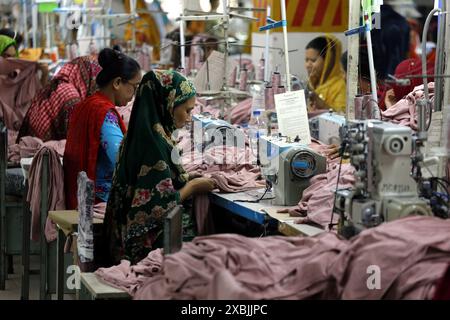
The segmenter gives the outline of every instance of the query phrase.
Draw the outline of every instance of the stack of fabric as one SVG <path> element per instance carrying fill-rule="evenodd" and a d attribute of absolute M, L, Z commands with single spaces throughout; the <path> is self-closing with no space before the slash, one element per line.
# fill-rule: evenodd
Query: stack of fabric
<path fill-rule="evenodd" d="M 431 299 L 450 262 L 450 243 L 447 238 L 450 231 L 450 221 L 432 217 L 415 216 L 397 220 L 364 231 L 349 241 L 341 239 L 333 233 L 323 233 L 313 237 L 283 237 L 249 238 L 238 235 L 224 234 L 195 238 L 191 243 L 184 243 L 181 251 L 164 257 L 160 249 L 150 252 L 149 256 L 133 267 L 126 260 L 119 265 L 97 270 L 96 274 L 102 281 L 126 291 L 135 299 L 408 299 Z"/>

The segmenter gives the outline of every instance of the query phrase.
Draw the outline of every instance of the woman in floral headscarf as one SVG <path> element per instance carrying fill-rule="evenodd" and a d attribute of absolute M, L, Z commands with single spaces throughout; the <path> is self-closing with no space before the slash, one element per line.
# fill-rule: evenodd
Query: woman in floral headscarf
<path fill-rule="evenodd" d="M 194 106 L 196 92 L 192 83 L 179 73 L 174 71 L 159 71 L 155 70 L 146 74 L 142 80 L 136 96 L 128 130 L 121 147 L 105 216 L 105 238 L 109 253 L 108 264 L 114 264 L 125 258 L 135 263 L 146 257 L 149 251 L 162 245 L 163 219 L 167 211 L 196 193 L 211 191 L 215 186 L 213 180 L 204 178 L 196 178 L 191 180 L 183 168 L 172 160 L 172 152 L 175 146 L 172 136 L 175 130 L 183 127 L 190 118 L 190 113 Z M 195 231 L 188 228 L 193 226 L 190 213 L 185 210 L 183 224 L 185 239 L 193 236 Z"/>

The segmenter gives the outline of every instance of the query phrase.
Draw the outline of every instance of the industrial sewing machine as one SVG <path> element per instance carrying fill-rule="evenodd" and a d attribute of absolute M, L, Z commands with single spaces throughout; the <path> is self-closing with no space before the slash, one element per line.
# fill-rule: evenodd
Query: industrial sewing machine
<path fill-rule="evenodd" d="M 204 150 L 210 147 L 217 146 L 238 146 L 245 147 L 245 135 L 243 131 L 223 120 L 212 118 L 210 115 L 198 114 L 192 116 L 193 124 L 193 136 L 195 142 L 201 144 L 201 150 Z"/>
<path fill-rule="evenodd" d="M 427 202 L 418 196 L 417 182 L 411 176 L 411 157 L 413 145 L 413 136 L 410 128 L 390 123 L 374 120 L 356 121 L 349 122 L 344 128 L 343 137 L 344 156 L 349 157 L 352 164 L 355 168 L 355 175 L 356 181 L 353 190 L 338 190 L 336 195 L 335 212 L 340 213 L 339 232 L 346 237 L 351 237 L 366 228 L 374 227 L 382 223 L 411 215 L 432 215 L 431 210 Z"/>
<path fill-rule="evenodd" d="M 327 112 L 314 117 L 309 120 L 311 137 L 316 139 L 326 144 L 340 144 L 340 132 L 346 121 L 344 116 L 336 114 L 336 113 L 330 110 L 330 112 Z"/>
<path fill-rule="evenodd" d="M 288 206 L 297 204 L 301 198 L 303 192 L 310 184 L 310 179 L 315 175 L 326 172 L 326 158 L 320 155 L 305 145 L 300 143 L 287 141 L 285 137 L 261 137 L 259 141 L 258 156 L 263 177 L 273 186 L 273 192 L 275 196 L 274 204 Z"/>

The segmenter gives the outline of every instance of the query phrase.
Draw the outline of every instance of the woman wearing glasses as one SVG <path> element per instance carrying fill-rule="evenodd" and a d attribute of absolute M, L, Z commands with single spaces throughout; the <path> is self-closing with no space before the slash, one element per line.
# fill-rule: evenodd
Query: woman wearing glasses
<path fill-rule="evenodd" d="M 69 118 L 68 132 L 63 164 L 64 168 L 66 199 L 66 205 L 68 209 L 75 209 L 77 205 L 77 176 L 80 171 L 85 171 L 90 179 L 95 182 L 95 189 L 96 203 L 107 202 L 113 173 L 120 144 L 126 131 L 125 125 L 114 106 L 125 106 L 133 97 L 139 85 L 141 78 L 141 70 L 139 64 L 133 59 L 118 51 L 107 48 L 101 51 L 98 58 L 102 71 L 97 75 L 96 82 L 99 88 L 97 92 L 80 103 L 75 109 Z"/>

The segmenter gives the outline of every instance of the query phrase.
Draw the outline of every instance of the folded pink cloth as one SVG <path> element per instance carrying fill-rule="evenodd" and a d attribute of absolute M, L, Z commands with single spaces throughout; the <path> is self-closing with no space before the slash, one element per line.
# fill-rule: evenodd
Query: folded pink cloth
<path fill-rule="evenodd" d="M 417 122 L 416 101 L 424 97 L 424 89 L 423 85 L 414 88 L 413 92 L 409 93 L 405 98 L 400 100 L 390 108 L 382 112 L 382 116 L 383 120 L 388 121 L 410 127 L 414 130 L 418 130 Z M 430 82 L 428 85 L 430 96 L 432 103 L 434 103 L 434 82 Z"/>
<path fill-rule="evenodd" d="M 26 136 L 21 138 L 18 144 L 12 144 L 8 146 L 8 161 L 14 163 L 18 164 L 21 158 L 29 158 L 33 157 L 42 146 L 51 147 L 62 157 L 64 153 L 65 148 L 66 140 L 54 141 L 48 141 L 44 143 L 41 139 L 34 137 Z"/>

